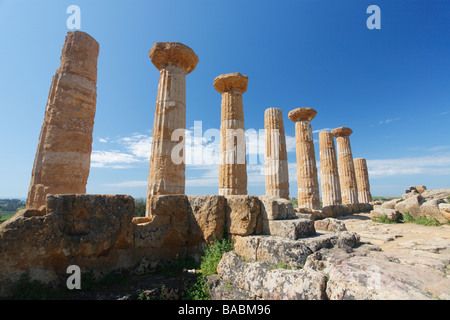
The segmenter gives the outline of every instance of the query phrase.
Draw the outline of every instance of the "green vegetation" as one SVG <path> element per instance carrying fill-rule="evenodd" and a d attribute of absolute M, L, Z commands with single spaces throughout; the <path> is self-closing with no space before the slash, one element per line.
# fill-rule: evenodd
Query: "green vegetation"
<path fill-rule="evenodd" d="M 208 246 L 202 258 L 200 267 L 202 275 L 206 276 L 218 273 L 217 272 L 217 267 L 224 253 L 233 250 L 233 246 L 232 242 L 228 239 L 224 237 L 220 240 L 216 239 L 212 245 Z"/>
<path fill-rule="evenodd" d="M 0 199 L 0 223 L 1 223 L 7 220 L 13 216 L 18 210 L 24 209 L 26 204 L 24 201 L 16 199 Z"/>
<path fill-rule="evenodd" d="M 401 215 L 403 216 L 403 222 L 408 223 L 415 223 L 420 225 L 429 226 L 439 226 L 442 224 L 434 218 L 429 218 L 425 216 L 417 217 L 419 218 L 413 218 L 409 213 L 405 213 Z"/>
<path fill-rule="evenodd" d="M 293 268 L 287 264 L 283 262 L 279 262 L 276 266 L 270 266 L 270 268 L 271 270 L 276 269 L 286 269 L 290 270 Z"/>
<path fill-rule="evenodd" d="M 393 220 L 389 219 L 387 215 L 384 215 L 377 218 L 373 218 L 372 221 L 379 223 L 383 223 L 390 224 L 402 222 L 399 220 Z"/>
<path fill-rule="evenodd" d="M 29 273 L 23 273 L 20 277 L 18 281 L 11 287 L 11 292 L 12 294 L 11 299 L 18 300 L 31 300 L 46 299 L 52 296 L 51 290 L 40 282 L 35 280 L 31 281 Z"/>
<path fill-rule="evenodd" d="M 31 280 L 28 272 L 22 274 L 17 282 L 11 286 L 11 294 L 10 299 L 17 300 L 42 300 L 54 298 L 59 299 L 69 296 L 74 292 L 62 285 L 59 289 L 51 289 L 46 285 L 36 280 Z M 94 292 L 105 289 L 105 287 L 116 285 L 120 285 L 121 289 L 126 289 L 128 286 L 129 277 L 128 273 L 110 273 L 100 279 L 96 279 L 92 271 L 88 271 L 81 276 L 81 287 L 85 293 L 87 291 Z"/>
<path fill-rule="evenodd" d="M 390 224 L 395 223 L 415 223 L 420 225 L 429 226 L 439 226 L 442 224 L 434 218 L 433 217 L 429 218 L 425 216 L 423 216 L 416 218 L 412 217 L 407 211 L 406 213 L 402 213 L 402 217 L 398 220 L 394 221 L 390 219 L 386 216 L 385 215 L 375 219 L 372 219 L 372 221 L 380 223 L 386 223 Z"/>
<path fill-rule="evenodd" d="M 217 267 L 224 253 L 230 251 L 234 249 L 233 243 L 228 238 L 224 237 L 223 239 L 219 240 L 215 239 L 213 243 L 209 246 L 207 248 L 202 258 L 200 267 L 201 275 L 197 279 L 197 280 L 188 290 L 185 299 L 190 300 L 210 300 L 209 294 L 209 290 L 206 279 L 207 276 L 217 273 Z"/>
<path fill-rule="evenodd" d="M 401 198 L 399 197 L 393 197 L 377 196 L 372 196 L 372 200 L 375 201 L 377 200 L 382 201 L 389 201 L 391 200 Z"/>
<path fill-rule="evenodd" d="M 135 200 L 135 217 L 145 217 L 146 205 L 146 199 L 144 198 L 138 198 L 136 199 Z"/>
<path fill-rule="evenodd" d="M 298 205 L 298 199 L 294 198 L 290 198 L 289 201 L 294 205 L 292 206 L 297 207 Z"/>

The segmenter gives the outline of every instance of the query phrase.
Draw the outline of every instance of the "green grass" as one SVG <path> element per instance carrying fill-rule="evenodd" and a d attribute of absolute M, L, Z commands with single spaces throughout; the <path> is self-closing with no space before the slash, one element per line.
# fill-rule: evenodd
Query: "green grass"
<path fill-rule="evenodd" d="M 420 216 L 422 217 L 416 218 L 412 217 L 407 211 L 406 213 L 402 213 L 402 217 L 398 220 L 396 221 L 391 220 L 385 215 L 375 219 L 372 219 L 372 221 L 380 223 L 392 224 L 395 223 L 414 223 L 419 225 L 430 226 L 439 226 L 442 224 L 434 218 L 429 218 L 425 216 Z"/>
<path fill-rule="evenodd" d="M 401 197 L 394 197 L 378 196 L 372 196 L 372 199 L 373 201 L 378 200 L 383 201 L 387 201 L 400 198 Z"/>
<path fill-rule="evenodd" d="M 399 221 L 389 219 L 388 216 L 384 215 L 382 216 L 381 216 L 377 218 L 372 219 L 372 221 L 379 223 L 384 223 L 389 224 L 398 223 Z"/>
<path fill-rule="evenodd" d="M 224 237 L 220 240 L 215 240 L 212 245 L 208 246 L 202 258 L 200 267 L 202 275 L 206 276 L 218 273 L 217 272 L 217 267 L 224 253 L 230 251 L 234 249 L 233 243 L 228 239 Z"/>
<path fill-rule="evenodd" d="M 225 237 L 220 240 L 215 239 L 213 243 L 207 247 L 201 259 L 200 269 L 201 273 L 198 277 L 195 283 L 188 288 L 187 293 L 184 299 L 189 300 L 210 300 L 208 284 L 207 283 L 206 277 L 217 273 L 217 267 L 224 253 L 234 249 L 233 242 Z"/>
<path fill-rule="evenodd" d="M 439 226 L 442 224 L 434 218 L 430 218 L 423 216 L 416 218 L 412 217 L 407 211 L 406 213 L 402 213 L 403 221 L 403 222 L 408 223 L 415 223 L 420 225 L 429 226 Z"/>

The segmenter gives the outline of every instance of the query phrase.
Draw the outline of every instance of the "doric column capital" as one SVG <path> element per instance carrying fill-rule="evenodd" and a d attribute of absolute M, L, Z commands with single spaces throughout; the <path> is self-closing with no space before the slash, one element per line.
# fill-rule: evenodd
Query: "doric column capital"
<path fill-rule="evenodd" d="M 214 79 L 214 87 L 218 92 L 222 94 L 226 92 L 237 92 L 243 94 L 247 89 L 247 85 L 248 77 L 243 75 L 239 73 L 229 73 L 220 75 Z"/>
<path fill-rule="evenodd" d="M 168 66 L 173 65 L 181 67 L 184 69 L 186 74 L 188 74 L 194 70 L 196 66 L 199 61 L 198 57 L 192 49 L 185 45 L 177 42 L 156 42 L 152 48 L 149 53 L 152 62 L 158 70 L 164 69 Z"/>
<path fill-rule="evenodd" d="M 291 121 L 295 122 L 302 121 L 310 121 L 316 116 L 317 112 L 317 111 L 311 108 L 307 107 L 302 107 L 290 111 L 288 115 L 288 117 Z"/>
<path fill-rule="evenodd" d="M 346 127 L 340 127 L 338 128 L 334 129 L 330 132 L 337 138 L 338 137 L 341 137 L 350 136 L 353 132 L 350 128 Z"/>

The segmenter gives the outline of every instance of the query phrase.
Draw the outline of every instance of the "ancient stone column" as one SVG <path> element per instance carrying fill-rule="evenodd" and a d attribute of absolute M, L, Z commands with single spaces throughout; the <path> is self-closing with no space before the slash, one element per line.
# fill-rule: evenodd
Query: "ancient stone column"
<path fill-rule="evenodd" d="M 354 159 L 355 176 L 356 176 L 358 195 L 358 199 L 360 203 L 368 203 L 372 201 L 372 197 L 370 192 L 370 188 L 368 170 L 367 166 L 366 159 L 362 158 Z"/>
<path fill-rule="evenodd" d="M 323 207 L 333 205 L 342 205 L 341 193 L 338 169 L 334 137 L 329 131 L 321 131 L 319 134 L 320 158 L 321 183 L 322 197 L 322 203 Z"/>
<path fill-rule="evenodd" d="M 219 181 L 219 195 L 247 195 L 247 189 L 246 154 L 244 120 L 242 94 L 247 91 L 247 85 L 248 77 L 238 73 L 231 73 L 218 76 L 214 80 L 214 86 L 215 90 L 222 94 L 221 107 L 220 146 Z"/>
<path fill-rule="evenodd" d="M 285 134 L 282 113 L 281 109 L 275 108 L 268 108 L 265 112 L 264 124 L 265 130 L 265 179 L 266 195 L 281 198 L 289 199 L 289 184 L 288 169 Z"/>
<path fill-rule="evenodd" d="M 28 208 L 38 208 L 46 204 L 46 194 L 53 194 L 86 193 L 86 186 L 89 174 L 94 120 L 96 109 L 97 83 L 97 60 L 99 52 L 99 44 L 89 35 L 80 31 L 74 31 L 67 34 L 62 51 L 60 67 L 56 71 L 53 78 L 46 106 L 44 119 L 40 134 L 38 146 L 35 158 L 26 206 Z"/>
<path fill-rule="evenodd" d="M 185 194 L 185 147 L 186 109 L 186 75 L 194 70 L 199 60 L 193 50 L 185 45 L 175 42 L 159 42 L 154 44 L 149 53 L 152 62 L 160 72 L 154 120 L 148 183 L 146 216 L 151 215 L 149 211 L 152 195 L 175 194 Z"/>
<path fill-rule="evenodd" d="M 340 181 L 342 202 L 344 204 L 351 204 L 358 203 L 358 195 L 355 172 L 352 154 L 349 137 L 352 133 L 352 129 L 345 127 L 340 127 L 332 130 L 331 132 L 336 138 L 337 145 L 339 177 Z"/>
<path fill-rule="evenodd" d="M 295 122 L 296 157 L 297 161 L 298 200 L 298 206 L 313 209 L 320 209 L 319 189 L 314 147 L 312 130 L 310 121 L 316 116 L 317 112 L 311 108 L 298 108 L 289 112 L 288 116 L 290 120 Z"/>

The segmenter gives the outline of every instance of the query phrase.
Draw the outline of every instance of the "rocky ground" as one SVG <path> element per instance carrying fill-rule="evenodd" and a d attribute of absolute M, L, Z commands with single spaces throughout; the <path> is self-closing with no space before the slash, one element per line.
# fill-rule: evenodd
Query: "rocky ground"
<path fill-rule="evenodd" d="M 372 221 L 368 213 L 359 213 L 354 215 L 338 217 L 337 220 L 344 223 L 348 231 L 339 232 L 319 231 L 317 236 L 293 241 L 278 239 L 276 243 L 285 243 L 271 251 L 264 248 L 265 244 L 272 243 L 267 247 L 274 247 L 274 242 L 262 236 L 252 239 L 257 245 L 253 248 L 259 255 L 258 259 L 252 259 L 252 255 L 238 249 L 225 255 L 218 269 L 218 275 L 211 278 L 211 291 L 214 299 L 334 299 L 382 300 L 391 299 L 421 300 L 432 299 L 450 299 L 450 225 L 442 225 L 438 227 L 418 225 L 414 223 L 405 223 L 385 224 Z M 270 256 L 284 263 L 275 265 Z M 246 246 L 251 247 L 253 242 L 247 240 Z M 303 255 L 302 261 L 297 259 Z"/>

